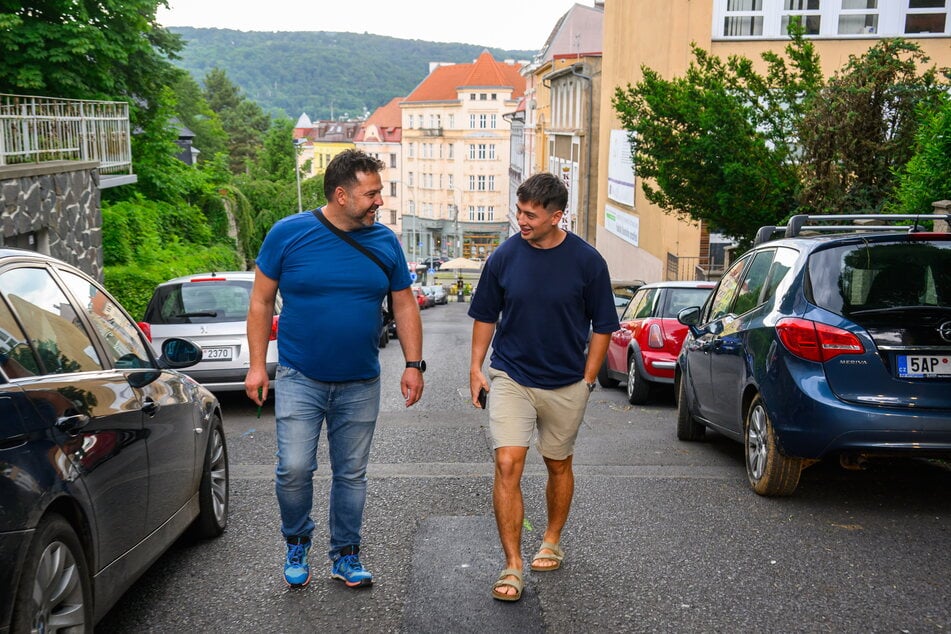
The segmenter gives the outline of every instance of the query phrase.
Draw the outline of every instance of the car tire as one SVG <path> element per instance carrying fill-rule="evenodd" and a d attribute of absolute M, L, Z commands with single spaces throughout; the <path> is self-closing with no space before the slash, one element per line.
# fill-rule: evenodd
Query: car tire
<path fill-rule="evenodd" d="M 53 622 L 57 621 L 56 626 L 79 632 L 93 632 L 93 614 L 92 583 L 83 549 L 75 532 L 68 522 L 60 516 L 54 514 L 43 519 L 37 528 L 26 557 L 13 608 L 12 632 L 41 632 L 55 629 Z"/>
<path fill-rule="evenodd" d="M 638 352 L 634 351 L 629 357 L 628 363 L 627 394 L 629 403 L 634 404 L 643 404 L 648 400 L 650 393 L 650 383 L 644 379 L 638 368 L 637 359 Z"/>
<path fill-rule="evenodd" d="M 206 539 L 216 537 L 222 534 L 227 526 L 229 510 L 229 473 L 227 447 L 220 418 L 214 416 L 210 426 L 210 436 L 204 461 L 199 493 L 199 514 L 192 527 L 193 536 L 200 539 Z"/>
<path fill-rule="evenodd" d="M 683 377 L 678 380 L 677 397 L 677 436 L 680 441 L 698 441 L 703 439 L 705 435 L 705 427 L 696 421 L 696 420 L 690 412 L 686 394 L 686 386 Z"/>
<path fill-rule="evenodd" d="M 387 328 L 384 326 L 381 333 L 379 343 L 379 348 L 385 348 L 389 341 L 389 336 Z"/>
<path fill-rule="evenodd" d="M 601 367 L 598 372 L 597 379 L 601 387 L 610 389 L 618 387 L 620 382 L 608 375 L 607 360 L 605 359 L 602 363 Z"/>
<path fill-rule="evenodd" d="M 803 466 L 803 459 L 785 456 L 779 451 L 773 426 L 764 405 L 761 396 L 757 395 L 752 401 L 747 412 L 744 428 L 744 452 L 748 478 L 752 488 L 759 495 L 775 497 L 791 495 L 797 488 Z"/>

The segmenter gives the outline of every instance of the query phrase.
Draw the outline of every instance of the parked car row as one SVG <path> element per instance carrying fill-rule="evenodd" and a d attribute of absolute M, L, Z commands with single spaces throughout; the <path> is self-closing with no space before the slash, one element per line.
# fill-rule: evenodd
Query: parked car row
<path fill-rule="evenodd" d="M 200 345 L 168 334 L 156 353 L 128 313 L 96 282 L 77 269 L 46 255 L 15 249 L 0 249 L 0 548 L 0 632 L 89 631 L 156 558 L 188 530 L 199 538 L 219 536 L 227 527 L 229 500 L 228 457 L 219 402 L 212 393 L 176 369 L 196 367 L 203 361 Z"/>
<path fill-rule="evenodd" d="M 437 305 L 444 305 L 448 303 L 448 292 L 445 286 L 439 285 L 431 285 L 427 286 L 414 286 L 413 289 L 415 295 L 420 309 L 425 309 Z"/>

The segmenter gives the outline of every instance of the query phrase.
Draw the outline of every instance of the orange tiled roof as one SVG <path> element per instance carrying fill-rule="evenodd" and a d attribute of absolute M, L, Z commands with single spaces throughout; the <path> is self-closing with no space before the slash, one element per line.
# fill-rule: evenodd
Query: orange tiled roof
<path fill-rule="evenodd" d="M 405 98 L 400 97 L 392 99 L 389 103 L 376 109 L 373 113 L 361 126 L 354 141 L 361 142 L 366 140 L 367 130 L 373 128 L 376 132 L 372 139 L 384 142 L 399 142 L 401 138 L 401 111 L 399 105 Z"/>
<path fill-rule="evenodd" d="M 524 95 L 525 79 L 519 73 L 520 66 L 496 61 L 487 50 L 482 52 L 477 60 L 470 64 L 458 64 L 438 67 L 431 72 L 405 100 L 408 102 L 443 101 L 454 101 L 458 99 L 457 91 L 461 88 L 472 87 L 486 88 L 495 87 L 501 88 L 505 87 L 512 88 L 512 98 L 516 99 Z"/>

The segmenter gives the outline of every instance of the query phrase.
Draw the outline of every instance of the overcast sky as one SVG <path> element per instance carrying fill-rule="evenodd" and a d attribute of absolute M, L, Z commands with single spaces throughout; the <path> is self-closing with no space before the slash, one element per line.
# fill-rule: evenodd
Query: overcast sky
<path fill-rule="evenodd" d="M 458 42 L 514 50 L 536 50 L 542 47 L 558 19 L 577 2 L 573 0 L 352 0 L 345 2 L 302 2 L 298 0 L 268 0 L 261 2 L 246 0 L 169 0 L 169 9 L 158 7 L 158 22 L 164 26 L 186 26 L 254 31 L 334 31 L 378 34 L 401 38 L 443 42 Z M 578 5 L 593 6 L 595 0 L 577 0 Z"/>

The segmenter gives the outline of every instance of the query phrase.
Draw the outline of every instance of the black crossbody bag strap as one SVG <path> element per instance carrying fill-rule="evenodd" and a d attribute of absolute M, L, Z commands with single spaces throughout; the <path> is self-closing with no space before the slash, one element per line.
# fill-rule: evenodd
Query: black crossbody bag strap
<path fill-rule="evenodd" d="M 360 244 L 345 232 L 338 228 L 325 217 L 321 209 L 317 208 L 312 211 L 313 215 L 326 227 L 341 239 L 359 251 L 381 268 L 389 283 L 390 272 L 379 258 L 364 246 Z M 388 319 L 393 319 L 392 291 L 387 291 L 387 309 L 386 314 Z"/>

